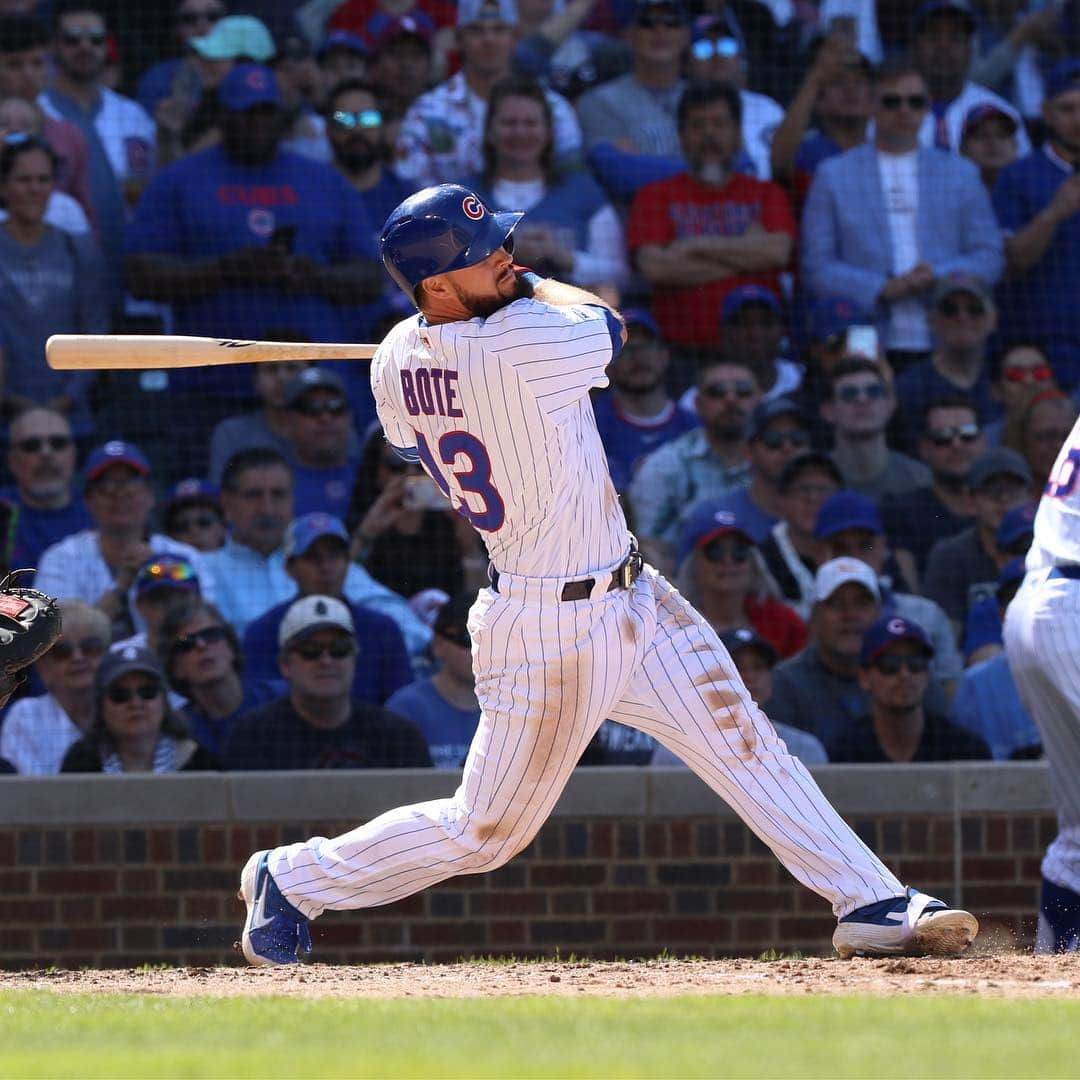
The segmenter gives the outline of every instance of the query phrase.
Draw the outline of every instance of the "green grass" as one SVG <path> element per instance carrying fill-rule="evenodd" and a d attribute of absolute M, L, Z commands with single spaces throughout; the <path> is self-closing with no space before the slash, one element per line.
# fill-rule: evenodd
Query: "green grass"
<path fill-rule="evenodd" d="M 230 999 L 84 995 L 12 991 L 0 993 L 0 1077 L 719 1077 L 1080 1077 L 1080 1003 L 935 997 L 880 999 L 845 998 L 685 997 L 665 999 L 535 998 L 467 1000 L 289 999 Z"/>

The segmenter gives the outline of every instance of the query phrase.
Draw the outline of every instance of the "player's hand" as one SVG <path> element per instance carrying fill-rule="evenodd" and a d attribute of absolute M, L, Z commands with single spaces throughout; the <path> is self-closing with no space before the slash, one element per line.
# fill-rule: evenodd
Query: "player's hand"
<path fill-rule="evenodd" d="M 1060 223 L 1072 217 L 1080 208 L 1080 174 L 1075 174 L 1062 181 L 1050 202 L 1048 209 L 1054 219 Z"/>

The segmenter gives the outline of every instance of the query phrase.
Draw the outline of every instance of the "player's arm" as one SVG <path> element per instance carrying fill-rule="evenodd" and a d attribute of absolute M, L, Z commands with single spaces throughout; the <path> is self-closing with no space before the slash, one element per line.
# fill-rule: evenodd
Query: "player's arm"
<path fill-rule="evenodd" d="M 625 343 L 626 337 L 625 325 L 619 312 L 603 299 L 585 289 L 553 279 L 540 277 L 531 271 L 519 271 L 519 275 L 531 286 L 532 298 L 557 307 L 582 305 L 595 306 L 604 309 L 613 332 L 617 326 L 620 332 L 620 345 Z"/>

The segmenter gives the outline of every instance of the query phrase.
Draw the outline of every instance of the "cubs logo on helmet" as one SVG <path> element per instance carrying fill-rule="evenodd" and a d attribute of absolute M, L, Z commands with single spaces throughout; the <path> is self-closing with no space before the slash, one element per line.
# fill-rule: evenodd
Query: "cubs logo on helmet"
<path fill-rule="evenodd" d="M 462 208 L 466 216 L 473 220 L 479 220 L 483 218 L 485 211 L 484 206 L 476 196 L 470 195 L 463 200 L 462 204 Z"/>

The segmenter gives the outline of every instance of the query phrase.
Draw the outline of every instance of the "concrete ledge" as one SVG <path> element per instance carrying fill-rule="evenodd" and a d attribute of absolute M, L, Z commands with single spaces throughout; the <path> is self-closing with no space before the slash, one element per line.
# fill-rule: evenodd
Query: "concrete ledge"
<path fill-rule="evenodd" d="M 155 776 L 114 776 L 4 777 L 0 783 L 0 825 L 143 824 L 187 822 L 248 823 L 264 821 L 363 821 L 396 806 L 449 796 L 459 783 L 460 773 L 452 770 L 328 771 L 310 772 L 203 774 Z M 1042 762 L 978 763 L 932 765 L 852 766 L 835 765 L 815 767 L 813 774 L 830 800 L 844 814 L 924 814 L 1035 811 L 1053 812 L 1047 769 Z M 618 817 L 647 818 L 706 817 L 735 821 L 734 812 L 686 768 L 580 768 L 574 772 L 552 815 L 563 818 Z"/>

